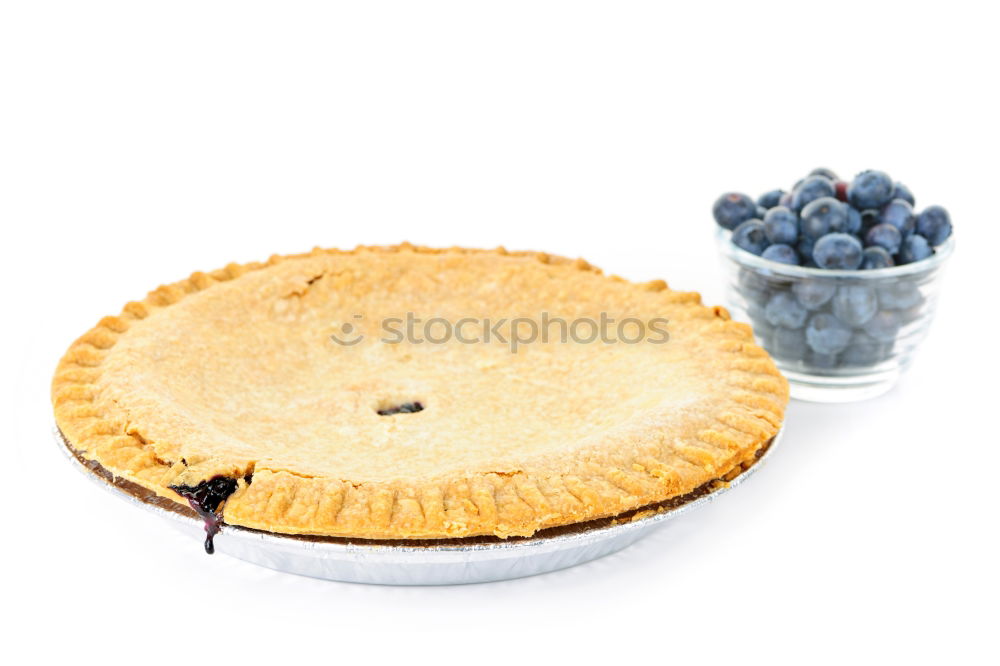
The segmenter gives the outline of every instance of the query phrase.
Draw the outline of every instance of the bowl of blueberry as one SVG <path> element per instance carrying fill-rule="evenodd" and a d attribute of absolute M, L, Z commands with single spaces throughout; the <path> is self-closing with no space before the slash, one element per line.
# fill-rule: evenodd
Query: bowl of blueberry
<path fill-rule="evenodd" d="M 719 228 L 717 237 L 726 277 L 726 296 L 734 317 L 750 321 L 758 342 L 767 350 L 790 381 L 794 398 L 821 402 L 846 402 L 874 397 L 890 389 L 908 365 L 931 324 L 944 265 L 953 251 L 952 224 L 945 208 L 933 205 L 916 212 L 914 195 L 882 171 L 866 170 L 849 182 L 840 180 L 830 169 L 815 169 L 788 192 L 773 189 L 755 200 L 743 193 L 725 193 L 716 200 L 712 211 Z"/>

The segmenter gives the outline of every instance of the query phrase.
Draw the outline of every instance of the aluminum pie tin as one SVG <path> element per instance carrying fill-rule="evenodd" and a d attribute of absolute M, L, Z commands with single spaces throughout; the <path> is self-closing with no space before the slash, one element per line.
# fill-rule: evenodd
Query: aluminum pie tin
<path fill-rule="evenodd" d="M 780 430 L 750 467 L 725 484 L 708 484 L 688 495 L 631 511 L 616 517 L 543 530 L 531 537 L 500 539 L 495 537 L 410 541 L 380 541 L 326 537 L 282 535 L 226 524 L 214 539 L 216 552 L 279 571 L 334 581 L 391 585 L 443 585 L 491 582 L 526 577 L 572 567 L 622 550 L 675 518 L 718 498 L 756 473 L 772 455 L 784 433 Z M 192 511 L 121 478 L 116 478 L 95 462 L 87 461 L 72 449 L 57 427 L 53 432 L 61 450 L 87 478 L 114 495 L 166 520 L 169 524 L 193 538 L 192 547 L 200 548 L 205 535 L 202 521 Z"/>

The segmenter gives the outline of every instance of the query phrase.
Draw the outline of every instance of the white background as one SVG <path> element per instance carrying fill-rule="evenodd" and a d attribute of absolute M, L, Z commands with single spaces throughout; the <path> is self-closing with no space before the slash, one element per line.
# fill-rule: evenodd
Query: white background
<path fill-rule="evenodd" d="M 3 436 L 3 652 L 103 661 L 242 663 L 307 658 L 329 664 L 357 658 L 485 662 L 528 660 L 690 663 L 707 660 L 782 662 L 851 659 L 986 661 L 997 654 L 987 635 L 997 626 L 997 405 L 998 124 L 996 19 L 974 9 L 988 3 L 749 3 L 535 2 L 500 3 L 4 2 L 0 14 L 0 213 L 3 227 L 3 399 L 14 406 Z M 346 585 L 280 574 L 215 555 L 89 484 L 61 459 L 51 440 L 47 385 L 57 359 L 76 335 L 156 285 L 229 263 L 322 246 L 400 242 L 535 249 L 582 257 L 633 280 L 663 277 L 676 288 L 701 290 L 710 303 L 721 298 L 709 205 L 723 190 L 785 187 L 821 164 L 846 175 L 877 167 L 910 185 L 920 205 L 943 203 L 953 212 L 958 246 L 947 276 L 937 321 L 909 376 L 888 396 L 849 406 L 790 405 L 785 445 L 749 484 L 622 553 L 565 572 L 498 584 L 428 589 Z"/>

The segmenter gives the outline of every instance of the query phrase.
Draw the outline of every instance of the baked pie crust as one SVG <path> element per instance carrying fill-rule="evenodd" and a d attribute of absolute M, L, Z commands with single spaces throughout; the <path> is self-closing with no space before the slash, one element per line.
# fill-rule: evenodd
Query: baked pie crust
<path fill-rule="evenodd" d="M 73 344 L 60 362 L 51 387 L 57 425 L 72 448 L 112 473 L 183 505 L 187 501 L 175 491 L 223 479 L 233 491 L 218 508 L 225 523 L 273 532 L 378 539 L 418 539 L 530 535 L 541 529 L 611 516 L 689 493 L 707 483 L 737 474 L 777 434 L 788 399 L 788 384 L 744 324 L 732 322 L 724 308 L 703 306 L 697 293 L 670 291 L 661 280 L 638 285 L 603 273 L 589 264 L 540 253 L 423 248 L 406 245 L 272 257 L 267 263 L 235 264 L 156 289 L 142 301 L 128 303 L 120 315 L 106 317 Z M 567 321 L 603 314 L 616 318 L 667 319 L 667 343 L 537 341 L 513 350 L 502 342 L 382 342 L 380 323 L 412 313 L 423 321 L 552 316 Z M 337 344 L 330 337 L 347 335 L 363 336 L 358 344 Z"/>

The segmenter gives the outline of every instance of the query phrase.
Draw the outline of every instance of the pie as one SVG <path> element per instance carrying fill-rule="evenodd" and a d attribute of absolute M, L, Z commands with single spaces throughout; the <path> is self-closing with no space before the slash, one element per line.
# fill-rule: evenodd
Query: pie
<path fill-rule="evenodd" d="M 713 481 L 731 478 L 754 460 L 778 432 L 788 399 L 788 384 L 744 324 L 731 321 L 725 309 L 703 305 L 697 293 L 672 291 L 660 280 L 639 284 L 606 275 L 586 262 L 539 253 L 404 246 L 322 250 L 194 274 L 126 305 L 120 315 L 106 317 L 72 345 L 59 364 L 51 388 L 57 426 L 76 454 L 110 473 L 181 505 L 189 503 L 212 523 L 235 525 L 276 533 L 371 539 L 450 539 L 489 535 L 504 538 L 620 514 L 684 495 Z M 629 324 L 610 338 L 590 336 L 602 317 Z M 548 317 L 552 335 L 528 340 L 532 327 Z M 524 343 L 511 345 L 517 326 Z M 575 328 L 567 338 L 562 322 Z"/>

